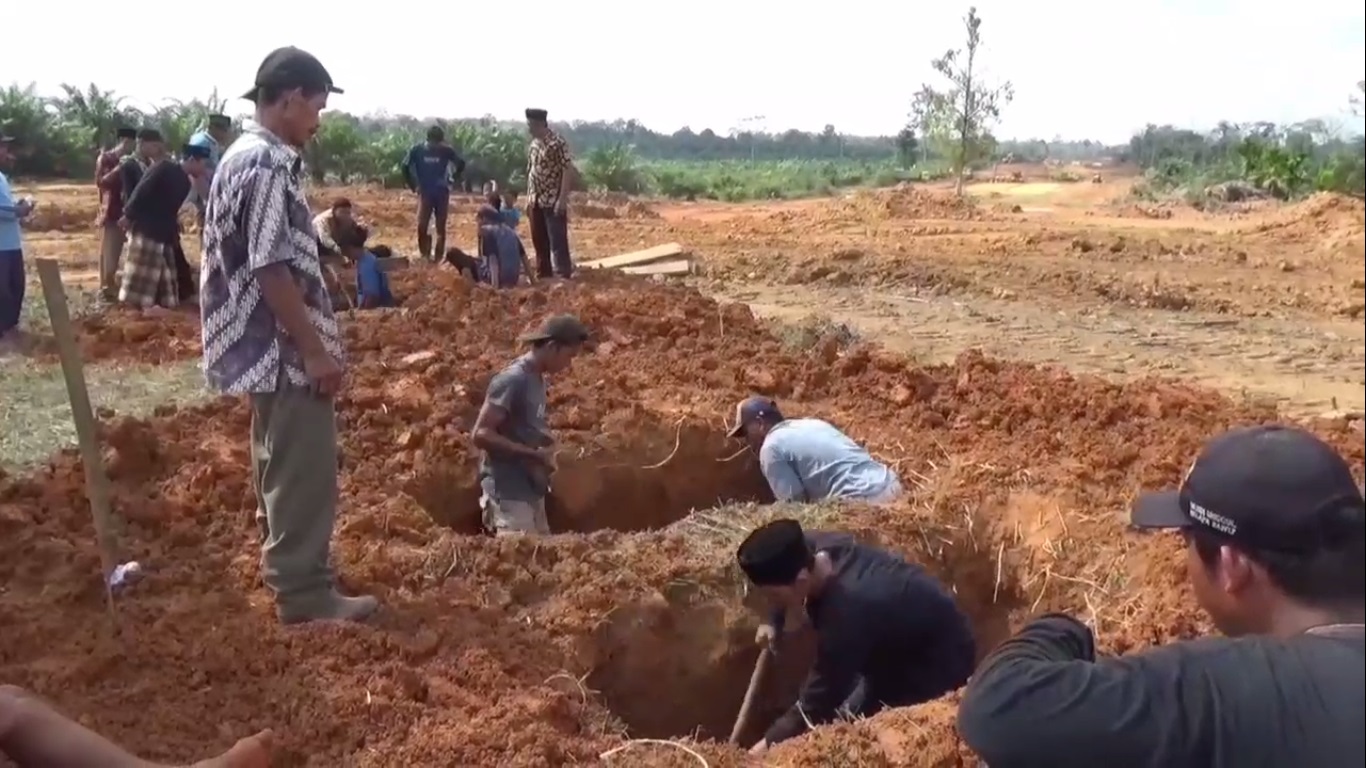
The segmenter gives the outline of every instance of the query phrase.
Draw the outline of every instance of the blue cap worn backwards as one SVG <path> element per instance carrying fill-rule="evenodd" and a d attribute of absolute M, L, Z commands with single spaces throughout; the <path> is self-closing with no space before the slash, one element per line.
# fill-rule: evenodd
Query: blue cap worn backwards
<path fill-rule="evenodd" d="M 736 406 L 736 422 L 728 433 L 728 437 L 739 437 L 747 425 L 761 420 L 765 420 L 774 422 L 784 420 L 775 401 L 770 398 L 761 396 L 751 396 Z"/>

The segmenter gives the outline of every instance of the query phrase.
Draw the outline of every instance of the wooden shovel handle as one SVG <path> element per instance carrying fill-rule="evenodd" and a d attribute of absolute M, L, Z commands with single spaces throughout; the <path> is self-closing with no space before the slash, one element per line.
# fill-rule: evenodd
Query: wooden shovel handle
<path fill-rule="evenodd" d="M 749 684 L 731 733 L 729 740 L 731 744 L 737 744 L 741 735 L 749 724 L 750 716 L 772 656 L 771 650 L 765 646 L 760 653 L 751 676 Z"/>

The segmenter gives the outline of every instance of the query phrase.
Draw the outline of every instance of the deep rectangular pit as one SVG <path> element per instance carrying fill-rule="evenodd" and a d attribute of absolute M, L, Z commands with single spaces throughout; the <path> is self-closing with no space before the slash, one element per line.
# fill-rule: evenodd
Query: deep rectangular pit
<path fill-rule="evenodd" d="M 562 452 L 547 503 L 547 515 L 552 531 L 559 533 L 607 530 L 636 531 L 660 529 L 681 519 L 692 511 L 737 502 L 769 503 L 774 500 L 753 454 L 715 428 L 702 422 L 640 425 L 639 432 L 625 436 L 619 448 L 588 450 L 581 456 L 571 447 Z M 463 533 L 476 534 L 481 531 L 477 466 L 472 461 L 461 468 L 441 467 L 422 474 L 408 483 L 405 490 L 439 523 Z"/>
<path fill-rule="evenodd" d="M 598 632 L 599 662 L 585 683 L 602 695 L 608 708 L 625 724 L 632 738 L 667 738 L 684 737 L 723 741 L 728 739 L 745 695 L 759 654 L 753 639 L 760 616 L 754 606 L 718 596 L 714 600 L 685 604 L 642 602 L 619 607 Z M 1019 604 L 1017 581 L 1012 572 L 998 574 L 993 553 L 959 529 L 956 535 L 936 537 L 936 551 L 910 552 L 907 556 L 953 587 L 961 607 L 972 622 L 980 659 L 1008 636 L 1008 613 Z M 769 666 L 747 728 L 740 736 L 741 745 L 751 745 L 795 701 L 815 654 L 815 634 L 808 629 L 784 637 L 782 653 Z"/>

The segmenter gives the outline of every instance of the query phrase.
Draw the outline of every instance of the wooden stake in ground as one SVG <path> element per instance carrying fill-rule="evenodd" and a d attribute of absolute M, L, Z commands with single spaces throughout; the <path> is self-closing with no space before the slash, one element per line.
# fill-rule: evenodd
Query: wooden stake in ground
<path fill-rule="evenodd" d="M 36 259 L 35 261 L 60 359 L 78 440 L 101 561 L 108 608 L 112 620 L 116 620 L 114 608 L 111 578 L 120 561 L 118 546 L 113 528 L 108 477 L 105 472 L 96 432 L 96 424 L 85 378 L 82 359 L 77 344 L 58 264 L 52 259 Z"/>
<path fill-rule="evenodd" d="M 757 700 L 767 669 L 771 662 L 772 654 L 771 650 L 766 647 L 761 650 L 750 679 L 749 685 L 736 718 L 729 740 L 731 744 L 738 744 L 740 738 L 749 725 L 753 708 Z"/>

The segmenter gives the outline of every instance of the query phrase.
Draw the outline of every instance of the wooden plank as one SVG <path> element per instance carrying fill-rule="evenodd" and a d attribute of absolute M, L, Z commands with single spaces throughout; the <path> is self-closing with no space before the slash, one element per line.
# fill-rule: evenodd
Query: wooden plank
<path fill-rule="evenodd" d="M 590 268 L 618 268 L 633 265 L 645 264 L 662 260 L 667 258 L 684 255 L 686 251 L 681 244 L 675 242 L 665 244 L 642 250 L 617 255 L 584 263 L 579 266 Z"/>
<path fill-rule="evenodd" d="M 412 264 L 406 257 L 395 257 L 377 258 L 377 262 L 380 270 L 384 272 L 391 272 L 409 268 Z"/>
<path fill-rule="evenodd" d="M 107 603 L 111 618 L 116 622 L 111 578 L 120 561 L 118 545 L 113 526 L 109 483 L 99 446 L 96 425 L 81 357 L 70 318 L 69 309 L 57 262 L 51 259 L 35 259 L 66 385 L 79 446 L 104 577 Z"/>
<path fill-rule="evenodd" d="M 689 260 L 675 260 L 621 268 L 619 271 L 634 275 L 680 275 L 693 273 L 693 263 Z"/>

